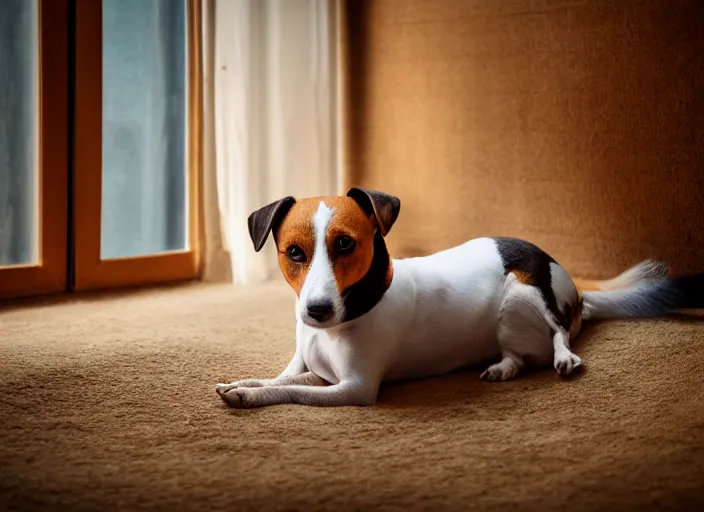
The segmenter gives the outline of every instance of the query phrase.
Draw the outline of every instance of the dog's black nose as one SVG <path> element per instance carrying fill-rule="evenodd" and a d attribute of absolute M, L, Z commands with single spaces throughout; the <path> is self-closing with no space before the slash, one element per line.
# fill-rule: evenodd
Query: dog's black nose
<path fill-rule="evenodd" d="M 307 305 L 307 312 L 309 316 L 318 322 L 323 322 L 327 320 L 332 317 L 333 313 L 333 303 L 328 300 L 316 300 L 318 301 L 309 302 Z"/>

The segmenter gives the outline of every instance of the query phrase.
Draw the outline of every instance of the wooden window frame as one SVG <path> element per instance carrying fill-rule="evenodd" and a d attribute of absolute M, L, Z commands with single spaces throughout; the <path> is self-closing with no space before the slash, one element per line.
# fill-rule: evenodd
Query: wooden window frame
<path fill-rule="evenodd" d="M 201 257 L 199 247 L 201 227 L 201 213 L 200 194 L 202 175 L 202 101 L 201 84 L 202 70 L 201 37 L 202 29 L 200 0 L 187 0 L 188 66 L 187 162 L 189 249 L 144 256 L 113 259 L 100 259 L 102 182 L 102 0 L 76 0 L 76 19 L 74 175 L 74 261 L 73 290 L 80 290 L 134 286 L 197 279 L 201 273 Z"/>
<path fill-rule="evenodd" d="M 68 0 L 38 0 L 38 148 L 37 173 L 38 183 L 37 206 L 38 214 L 37 263 L 0 268 L 0 299 L 49 294 L 64 292 L 67 287 L 68 138 L 69 125 L 68 60 Z"/>

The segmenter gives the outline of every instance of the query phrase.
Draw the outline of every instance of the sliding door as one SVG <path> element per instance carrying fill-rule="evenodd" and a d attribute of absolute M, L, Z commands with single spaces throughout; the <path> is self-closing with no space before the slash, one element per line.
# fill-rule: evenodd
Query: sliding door
<path fill-rule="evenodd" d="M 77 290 L 192 279 L 198 275 L 198 203 L 201 111 L 200 92 L 200 6 L 193 0 L 76 0 L 76 51 L 74 169 L 74 285 Z"/>
<path fill-rule="evenodd" d="M 61 292 L 66 289 L 67 258 L 67 180 L 68 158 L 68 19 L 67 0 L 2 0 L 0 11 L 0 298 L 16 297 Z"/>

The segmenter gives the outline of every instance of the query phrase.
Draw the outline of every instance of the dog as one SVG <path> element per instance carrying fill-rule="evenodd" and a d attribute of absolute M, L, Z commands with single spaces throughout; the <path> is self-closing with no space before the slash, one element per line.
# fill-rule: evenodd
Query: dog
<path fill-rule="evenodd" d="M 570 347 L 585 320 L 599 318 L 652 317 L 683 309 L 704 307 L 704 274 L 670 279 L 666 264 L 648 259 L 608 281 L 577 281 L 548 254 L 530 242 L 513 238 L 478 238 L 429 256 L 392 260 L 384 241 L 399 215 L 401 203 L 397 196 L 354 186 L 345 196 L 298 199 L 289 196 L 263 207 L 250 215 L 247 223 L 255 251 L 260 251 L 272 231 L 283 276 L 296 293 L 296 349 L 289 365 L 274 379 L 249 379 L 216 385 L 216 392 L 230 407 L 249 408 L 280 404 L 299 404 L 313 406 L 366 406 L 375 404 L 381 383 L 435 376 L 488 363 L 480 378 L 490 382 L 513 380 L 524 368 L 553 366 L 560 377 L 567 377 L 584 365 Z"/>

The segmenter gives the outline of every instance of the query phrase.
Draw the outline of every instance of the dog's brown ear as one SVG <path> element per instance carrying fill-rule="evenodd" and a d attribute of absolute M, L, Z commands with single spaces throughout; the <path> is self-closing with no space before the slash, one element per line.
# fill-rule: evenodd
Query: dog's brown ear
<path fill-rule="evenodd" d="M 374 215 L 383 236 L 386 236 L 398 217 L 400 211 L 401 203 L 400 198 L 386 193 L 359 187 L 353 187 L 348 191 L 347 196 L 355 200 L 368 215 Z"/>
<path fill-rule="evenodd" d="M 248 226 L 250 236 L 254 245 L 255 251 L 259 252 L 265 244 L 269 234 L 282 220 L 296 201 L 294 197 L 289 196 L 269 204 L 252 213 L 248 219 Z"/>

